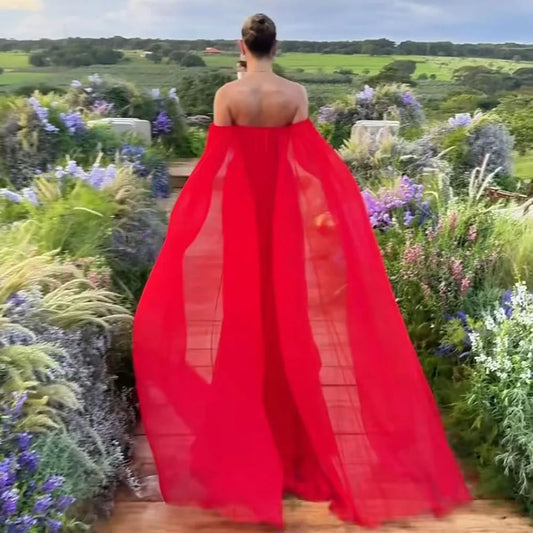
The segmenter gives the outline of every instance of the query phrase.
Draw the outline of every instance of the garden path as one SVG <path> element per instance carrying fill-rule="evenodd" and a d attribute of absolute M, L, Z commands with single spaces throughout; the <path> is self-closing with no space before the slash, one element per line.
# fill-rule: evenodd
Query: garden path
<path fill-rule="evenodd" d="M 213 513 L 194 509 L 173 507 L 165 505 L 160 495 L 155 464 L 142 425 L 139 425 L 134 436 L 134 468 L 141 481 L 140 494 L 133 494 L 130 489 L 123 488 L 118 493 L 114 512 L 109 522 L 98 527 L 98 533 L 190 533 L 202 531 L 208 533 L 274 533 L 274 529 L 263 526 L 236 525 Z M 446 519 L 419 518 L 408 522 L 389 525 L 377 531 L 385 533 L 488 533 L 495 533 L 503 530 L 507 533 L 531 533 L 533 529 L 531 521 L 520 515 L 519 511 L 509 502 L 485 500 L 478 500 L 460 509 Z M 340 522 L 329 511 L 326 504 L 316 504 L 287 499 L 284 508 L 287 533 L 361 533 L 366 530 Z M 173 190 L 170 199 L 161 201 L 161 207 L 169 211 L 173 206 L 181 188 L 197 162 L 190 160 L 173 164 L 171 170 Z"/>

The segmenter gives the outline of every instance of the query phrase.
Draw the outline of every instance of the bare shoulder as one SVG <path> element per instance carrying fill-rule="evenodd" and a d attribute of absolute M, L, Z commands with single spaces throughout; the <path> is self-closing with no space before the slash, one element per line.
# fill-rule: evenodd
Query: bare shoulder
<path fill-rule="evenodd" d="M 307 89 L 302 85 L 296 82 L 291 81 L 286 79 L 288 89 L 289 89 L 293 97 L 303 104 L 307 103 L 308 98 L 307 93 Z"/>

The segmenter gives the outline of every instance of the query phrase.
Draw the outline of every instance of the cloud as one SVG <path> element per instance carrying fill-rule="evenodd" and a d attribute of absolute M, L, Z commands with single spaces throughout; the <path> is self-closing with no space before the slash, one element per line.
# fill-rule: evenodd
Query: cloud
<path fill-rule="evenodd" d="M 446 40 L 470 42 L 532 41 L 530 29 L 533 25 L 533 0 L 484 0 L 482 10 L 479 3 L 462 0 L 304 0 L 168 0 L 0 0 L 0 6 L 9 5 L 11 11 L 3 12 L 0 18 L 0 36 L 25 38 L 81 36 L 94 37 L 121 35 L 128 37 L 153 37 L 181 39 L 210 38 L 238 39 L 241 22 L 251 13 L 264 10 L 276 20 L 281 39 L 355 40 L 369 38 L 386 37 L 396 41 L 407 40 Z M 32 7 L 38 11 L 13 11 L 12 5 Z"/>
<path fill-rule="evenodd" d="M 0 10 L 21 11 L 36 11 L 42 9 L 43 5 L 42 0 L 0 0 Z"/>

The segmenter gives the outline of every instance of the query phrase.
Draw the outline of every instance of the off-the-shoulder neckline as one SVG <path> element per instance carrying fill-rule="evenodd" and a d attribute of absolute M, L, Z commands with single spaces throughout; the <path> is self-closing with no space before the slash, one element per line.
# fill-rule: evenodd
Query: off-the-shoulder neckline
<path fill-rule="evenodd" d="M 311 122 L 312 119 L 308 118 L 303 120 L 283 126 L 258 126 L 236 125 L 217 125 L 213 123 L 211 124 L 210 128 L 215 129 L 235 129 L 258 130 L 283 130 L 292 128 L 300 126 Z"/>

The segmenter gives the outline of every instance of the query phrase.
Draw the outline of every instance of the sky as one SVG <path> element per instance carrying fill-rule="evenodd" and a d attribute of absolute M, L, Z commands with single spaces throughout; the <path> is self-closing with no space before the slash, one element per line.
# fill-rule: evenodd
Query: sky
<path fill-rule="evenodd" d="M 48 38 L 121 36 L 184 39 L 207 38 L 238 39 L 240 27 L 246 16 L 255 12 L 265 12 L 277 22 L 279 39 L 324 40 L 356 40 L 385 37 L 395 41 L 410 40 L 426 41 L 447 40 L 457 42 L 533 42 L 533 0 L 398 0 L 117 0 L 0 0 L 0 37 L 27 39 Z"/>

